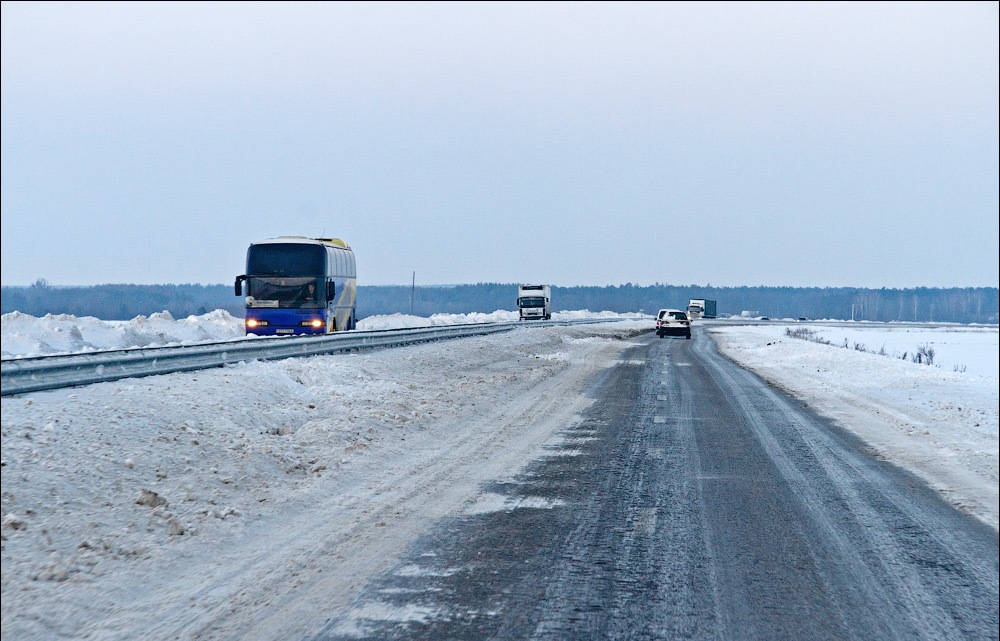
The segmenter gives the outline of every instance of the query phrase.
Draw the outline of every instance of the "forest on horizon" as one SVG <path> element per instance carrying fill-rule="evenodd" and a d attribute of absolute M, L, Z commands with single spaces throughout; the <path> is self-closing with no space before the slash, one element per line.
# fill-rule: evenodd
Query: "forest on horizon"
<path fill-rule="evenodd" d="M 664 307 L 685 308 L 690 298 L 717 300 L 719 317 L 747 315 L 781 318 L 836 319 L 870 321 L 952 322 L 966 324 L 997 324 L 1000 299 L 998 288 L 942 288 L 874 289 L 857 288 L 731 287 L 656 285 L 644 286 L 629 284 L 609 286 L 552 287 L 552 311 L 633 312 L 652 314 Z M 150 285 L 116 284 L 88 286 L 55 286 L 41 280 L 29 286 L 3 286 L 0 290 L 0 306 L 4 315 L 15 311 L 38 317 L 53 313 L 95 317 L 104 320 L 129 320 L 138 316 L 167 311 L 176 319 L 223 309 L 238 317 L 244 316 L 243 299 L 235 295 L 232 285 Z M 425 317 L 439 313 L 490 313 L 500 310 L 516 310 L 517 283 L 481 283 L 449 286 L 358 286 L 356 318 L 399 313 Z"/>

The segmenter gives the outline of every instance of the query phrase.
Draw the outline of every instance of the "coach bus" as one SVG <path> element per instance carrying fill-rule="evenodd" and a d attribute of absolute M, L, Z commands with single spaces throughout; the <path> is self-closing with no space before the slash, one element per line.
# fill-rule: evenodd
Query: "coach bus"
<path fill-rule="evenodd" d="M 236 296 L 245 296 L 245 326 L 247 334 L 266 335 L 324 334 L 356 328 L 356 276 L 354 252 L 344 241 L 334 238 L 310 238 L 295 236 L 284 236 L 251 244 L 247 251 L 246 273 L 235 279 Z"/>

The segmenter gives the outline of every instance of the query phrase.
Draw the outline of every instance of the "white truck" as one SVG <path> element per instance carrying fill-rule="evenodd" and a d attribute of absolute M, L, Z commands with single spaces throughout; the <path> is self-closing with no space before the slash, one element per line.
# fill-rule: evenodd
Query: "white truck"
<path fill-rule="evenodd" d="M 699 299 L 690 299 L 687 310 L 688 314 L 691 319 L 708 318 L 716 318 L 717 314 L 717 302 L 713 300 Z"/>
<path fill-rule="evenodd" d="M 519 286 L 517 302 L 520 314 L 520 320 L 536 319 L 541 320 L 551 320 L 551 310 L 550 287 L 546 285 L 533 285 L 523 284 Z"/>

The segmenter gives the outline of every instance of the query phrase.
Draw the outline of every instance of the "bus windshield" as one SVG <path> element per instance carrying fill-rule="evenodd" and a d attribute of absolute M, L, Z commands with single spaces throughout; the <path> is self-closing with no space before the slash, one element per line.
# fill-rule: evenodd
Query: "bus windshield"
<path fill-rule="evenodd" d="M 326 251 L 324 247 L 317 245 L 296 244 L 290 243 L 252 245 L 249 250 L 247 260 L 247 273 L 251 276 L 310 276 L 314 277 L 326 273 L 326 266 L 325 261 Z"/>
<path fill-rule="evenodd" d="M 288 308 L 320 308 L 326 306 L 322 291 L 318 286 L 318 279 L 314 277 L 262 277 L 252 276 L 247 278 L 247 292 L 246 307 Z"/>

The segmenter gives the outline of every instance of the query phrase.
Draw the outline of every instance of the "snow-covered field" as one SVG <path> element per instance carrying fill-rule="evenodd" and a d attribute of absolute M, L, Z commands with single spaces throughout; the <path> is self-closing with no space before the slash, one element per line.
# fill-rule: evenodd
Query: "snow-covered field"
<path fill-rule="evenodd" d="M 603 314 L 608 323 L 570 327 L 548 327 L 381 351 L 241 364 L 221 369 L 121 381 L 2 399 L 3 531 L 2 629 L 3 639 L 89 638 L 96 639 L 250 638 L 295 638 L 323 613 L 301 611 L 312 592 L 329 602 L 346 599 L 368 577 L 382 571 L 415 535 L 448 512 L 505 508 L 479 493 L 480 483 L 512 477 L 543 444 L 555 443 L 590 401 L 583 392 L 588 376 L 617 362 L 630 337 L 651 328 L 651 319 Z M 886 328 L 808 324 L 832 345 L 789 337 L 785 330 L 806 324 L 704 325 L 722 352 L 865 438 L 880 455 L 918 474 L 960 508 L 997 528 L 998 394 L 997 327 Z M 119 324 L 71 317 L 2 316 L 3 357 L 242 338 L 242 322 L 221 311 L 202 316 L 176 320 L 164 313 Z M 514 319 L 515 311 L 488 315 L 368 318 L 358 324 L 365 329 Z M 922 345 L 934 345 L 936 367 L 897 357 Z M 854 342 L 885 355 L 853 349 Z M 578 311 L 562 318 L 596 316 Z"/>

